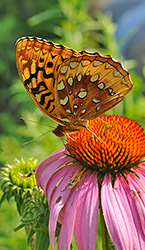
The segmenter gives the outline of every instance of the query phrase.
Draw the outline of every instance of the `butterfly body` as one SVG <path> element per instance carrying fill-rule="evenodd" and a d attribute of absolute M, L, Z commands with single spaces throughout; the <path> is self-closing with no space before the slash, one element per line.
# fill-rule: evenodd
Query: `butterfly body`
<path fill-rule="evenodd" d="M 16 55 L 16 62 L 20 77 L 29 95 L 42 112 L 58 124 L 58 127 L 53 132 L 58 136 L 64 136 L 65 133 L 77 131 L 87 126 L 87 121 L 95 118 L 114 106 L 122 100 L 124 96 L 129 92 L 132 87 L 132 83 L 130 79 L 129 74 L 122 66 L 120 62 L 113 60 L 111 56 L 103 56 L 97 53 L 89 53 L 85 51 L 77 52 L 62 45 L 59 45 L 40 38 L 32 37 L 25 37 L 18 40 L 15 47 Z"/>

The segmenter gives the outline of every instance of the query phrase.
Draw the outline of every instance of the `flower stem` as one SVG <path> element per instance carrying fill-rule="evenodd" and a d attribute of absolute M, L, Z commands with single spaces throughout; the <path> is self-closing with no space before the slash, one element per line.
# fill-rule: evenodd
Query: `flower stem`
<path fill-rule="evenodd" d="M 39 231 L 37 232 L 36 233 L 36 237 L 35 246 L 35 250 L 43 250 L 41 249 L 45 250 L 48 250 L 49 244 L 49 239 L 48 232 L 45 232 Z"/>
<path fill-rule="evenodd" d="M 101 200 L 100 202 L 100 216 L 101 228 L 102 242 L 102 250 L 110 250 L 111 248 L 110 243 L 110 239 L 106 226 L 104 219 L 104 217 L 101 205 Z"/>

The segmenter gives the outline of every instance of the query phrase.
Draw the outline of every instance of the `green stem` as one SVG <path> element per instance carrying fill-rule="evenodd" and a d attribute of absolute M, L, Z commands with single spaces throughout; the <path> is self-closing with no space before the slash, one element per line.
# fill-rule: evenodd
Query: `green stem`
<path fill-rule="evenodd" d="M 34 250 L 35 239 L 35 235 L 34 235 L 30 238 L 29 245 L 31 249 L 32 250 Z M 25 228 L 26 235 L 28 236 L 28 234 L 30 230 L 31 227 L 28 225 L 27 225 L 23 228 Z"/>
<path fill-rule="evenodd" d="M 35 246 L 35 250 L 43 250 L 41 249 L 45 250 L 48 250 L 49 244 L 49 239 L 48 232 L 37 231 L 36 234 Z"/>
<path fill-rule="evenodd" d="M 111 248 L 110 243 L 110 239 L 106 226 L 104 219 L 104 217 L 101 205 L 101 197 L 100 199 L 100 216 L 101 228 L 102 242 L 102 250 L 110 250 Z"/>

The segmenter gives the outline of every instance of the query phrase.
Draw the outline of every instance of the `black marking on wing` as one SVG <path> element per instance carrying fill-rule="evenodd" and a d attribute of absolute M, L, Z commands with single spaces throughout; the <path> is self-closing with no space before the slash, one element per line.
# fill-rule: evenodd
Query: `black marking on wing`
<path fill-rule="evenodd" d="M 52 62 L 48 62 L 47 64 L 47 68 L 52 68 L 53 67 L 53 63 Z"/>
<path fill-rule="evenodd" d="M 37 78 L 37 75 L 39 71 L 43 71 L 44 67 L 39 67 L 38 65 L 37 71 L 34 73 L 33 74 L 31 73 L 29 78 L 24 81 L 24 85 L 26 88 L 30 88 L 27 86 L 32 82 L 30 81 L 34 78 Z"/>
<path fill-rule="evenodd" d="M 53 87 L 55 87 L 55 79 L 54 77 L 53 83 Z"/>
<path fill-rule="evenodd" d="M 48 96 L 52 95 L 52 92 L 47 92 L 49 93 L 42 94 L 41 97 L 41 101 L 39 103 L 42 105 L 44 105 L 45 101 L 45 97 Z"/>
<path fill-rule="evenodd" d="M 31 87 L 31 91 L 35 97 L 37 93 L 38 94 L 49 89 L 47 87 L 45 83 L 46 82 L 40 81 L 42 82 L 38 82 L 40 83 L 36 86 L 38 87 L 32 88 Z M 45 88 L 40 90 L 41 85 L 42 86 Z"/>
<path fill-rule="evenodd" d="M 54 73 L 50 72 L 52 73 L 46 74 L 45 68 L 44 70 L 44 67 L 39 67 L 38 65 L 37 71 L 34 73 L 33 74 L 31 73 L 29 78 L 24 81 L 24 86 L 29 89 L 28 85 L 30 84 L 32 79 L 35 78 L 37 78 L 37 75 L 39 71 L 43 71 L 43 77 L 47 79 L 52 78 L 54 77 Z"/>
<path fill-rule="evenodd" d="M 40 58 L 40 62 L 44 62 L 44 58 Z"/>
<path fill-rule="evenodd" d="M 61 57 L 62 62 L 63 62 L 68 58 L 63 58 L 62 54 Z"/>
<path fill-rule="evenodd" d="M 51 113 L 55 110 L 55 106 L 54 104 L 52 110 L 49 111 L 49 113 Z M 53 100 L 54 100 L 54 99 L 53 98 Z"/>
<path fill-rule="evenodd" d="M 32 82 L 30 81 L 34 78 L 37 78 L 37 72 L 33 73 L 35 74 L 31 74 L 29 78 L 24 81 L 24 85 L 27 89 L 28 87 L 28 85 Z"/>
<path fill-rule="evenodd" d="M 54 98 L 50 100 L 49 100 L 46 107 L 45 108 L 47 111 L 50 106 L 52 101 L 53 102 L 54 102 Z M 54 108 L 55 108 L 55 107 L 54 106 Z M 51 111 L 52 113 L 52 110 Z"/>
<path fill-rule="evenodd" d="M 52 59 L 53 59 L 58 55 L 53 55 L 51 54 Z"/>
<path fill-rule="evenodd" d="M 58 71 L 61 64 L 60 64 L 58 65 L 57 66 L 56 71 Z"/>
<path fill-rule="evenodd" d="M 46 74 L 45 68 L 43 72 L 43 77 L 47 79 L 52 78 L 54 77 L 54 73 L 52 72 L 48 74 Z"/>

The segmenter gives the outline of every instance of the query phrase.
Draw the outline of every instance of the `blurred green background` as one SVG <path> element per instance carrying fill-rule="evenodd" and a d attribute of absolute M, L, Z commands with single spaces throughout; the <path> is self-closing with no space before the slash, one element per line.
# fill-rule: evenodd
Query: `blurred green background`
<path fill-rule="evenodd" d="M 122 62 L 125 67 L 129 70 L 134 86 L 131 91 L 120 104 L 106 113 L 109 114 L 117 114 L 126 116 L 135 120 L 145 128 L 144 121 L 145 117 L 144 78 L 143 80 L 145 69 L 143 65 L 141 76 L 135 70 L 137 63 L 135 58 L 128 60 L 122 55 L 121 48 L 121 41 L 116 41 L 115 33 L 117 29 L 117 25 L 112 22 L 111 17 L 111 13 L 105 14 L 100 11 L 96 1 L 78 0 L 39 0 L 35 1 L 31 0 L 20 1 L 16 0 L 7 0 L 5 1 L 0 1 L 0 82 L 1 86 L 0 95 L 0 130 L 1 134 L 0 139 L 0 156 L 1 168 L 7 162 L 12 163 L 14 159 L 23 156 L 25 160 L 31 157 L 37 157 L 40 161 L 51 153 L 63 146 L 63 141 L 51 132 L 29 144 L 22 147 L 23 143 L 33 139 L 52 129 L 35 123 L 20 121 L 20 116 L 40 123 L 44 123 L 55 128 L 56 124 L 42 114 L 27 94 L 20 79 L 16 68 L 14 48 L 16 40 L 21 37 L 31 35 L 41 37 L 67 46 L 79 51 L 84 49 L 92 52 L 96 51 L 103 54 L 111 54 L 113 58 Z M 0 209 L 0 247 L 2 250 L 27 249 L 24 230 L 13 232 L 12 227 L 19 225 L 19 218 L 16 212 L 15 204 L 10 200 L 10 205 L 5 201 Z M 145 55 L 142 53 L 144 60 Z"/>

